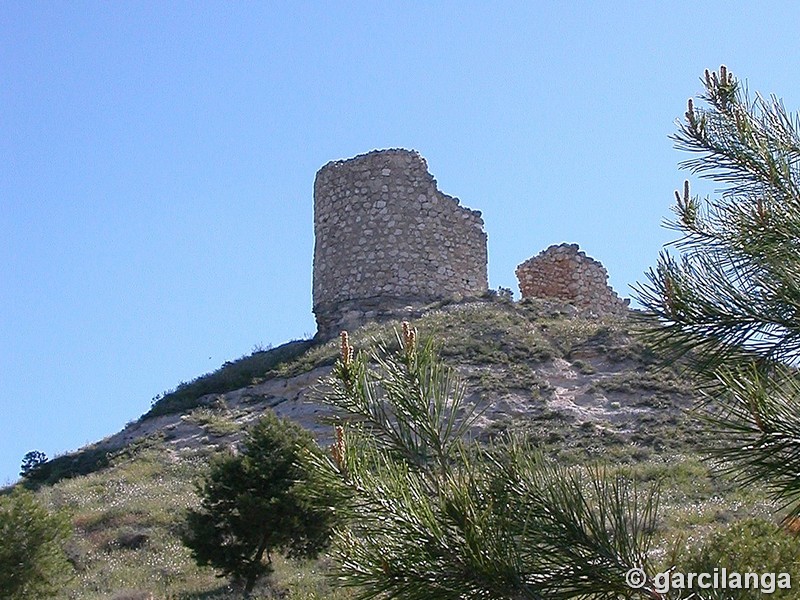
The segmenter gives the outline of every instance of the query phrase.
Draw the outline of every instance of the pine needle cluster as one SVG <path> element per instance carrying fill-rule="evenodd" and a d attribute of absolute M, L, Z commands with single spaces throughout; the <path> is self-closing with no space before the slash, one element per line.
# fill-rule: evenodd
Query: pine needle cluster
<path fill-rule="evenodd" d="M 339 435 L 328 460 L 316 461 L 316 469 L 328 479 L 328 487 L 339 486 L 339 509 L 342 517 L 334 545 L 340 583 L 355 588 L 357 597 L 417 600 L 651 597 L 652 586 L 633 591 L 625 581 L 625 573 L 635 567 L 649 569 L 648 558 L 658 505 L 656 489 L 640 490 L 626 475 L 609 475 L 601 468 L 566 468 L 558 466 L 519 439 L 510 438 L 486 447 L 469 441 L 469 434 L 481 413 L 465 401 L 465 384 L 439 358 L 434 341 L 420 342 L 415 331 L 406 323 L 397 335 L 397 350 L 380 349 L 370 355 L 353 350 L 346 335 L 342 335 L 342 352 L 323 393 L 327 402 L 337 408 Z"/>
<path fill-rule="evenodd" d="M 678 256 L 663 251 L 656 267 L 648 273 L 648 282 L 638 288 L 639 301 L 645 306 L 650 340 L 670 361 L 683 360 L 708 397 L 705 414 L 709 421 L 709 438 L 719 442 L 712 450 L 744 482 L 767 481 L 776 497 L 788 506 L 787 518 L 800 516 L 800 436 L 798 362 L 800 358 L 800 134 L 800 123 L 775 96 L 751 98 L 742 84 L 723 65 L 717 73 L 705 72 L 700 107 L 691 100 L 673 138 L 678 148 L 697 155 L 681 164 L 693 174 L 723 184 L 716 198 L 693 196 L 686 181 L 682 194 L 676 191 L 675 220 L 667 224 L 682 235 L 674 244 Z"/>

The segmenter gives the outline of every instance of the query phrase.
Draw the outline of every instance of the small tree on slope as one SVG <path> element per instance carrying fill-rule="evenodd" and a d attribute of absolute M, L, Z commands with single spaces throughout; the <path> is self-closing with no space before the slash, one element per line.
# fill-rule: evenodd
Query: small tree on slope
<path fill-rule="evenodd" d="M 13 492 L 0 498 L 0 600 L 38 600 L 56 595 L 71 577 L 72 567 L 67 561 L 63 546 L 71 533 L 67 519 L 59 515 L 51 515 L 36 499 L 33 493 L 18 486 Z"/>
<path fill-rule="evenodd" d="M 250 595 L 258 578 L 271 574 L 271 552 L 280 551 L 291 557 L 314 557 L 328 544 L 334 511 L 316 503 L 309 497 L 308 488 L 314 484 L 318 496 L 325 498 L 322 486 L 315 485 L 300 461 L 301 455 L 320 451 L 309 433 L 293 423 L 280 420 L 269 411 L 259 422 L 248 431 L 243 451 L 237 456 L 228 455 L 214 462 L 209 473 L 199 488 L 201 499 L 200 509 L 189 510 L 183 539 L 199 565 L 210 565 L 243 585 L 245 598 Z"/>
<path fill-rule="evenodd" d="M 21 465 L 20 476 L 22 477 L 26 477 L 35 471 L 39 467 L 47 461 L 47 457 L 45 453 L 37 450 L 33 450 L 24 455 Z"/>

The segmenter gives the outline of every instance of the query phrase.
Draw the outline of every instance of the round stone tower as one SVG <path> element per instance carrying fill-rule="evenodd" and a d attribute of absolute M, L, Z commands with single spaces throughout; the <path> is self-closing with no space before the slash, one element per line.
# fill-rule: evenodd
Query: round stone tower
<path fill-rule="evenodd" d="M 329 162 L 317 172 L 314 188 L 314 213 L 315 241 L 313 277 L 313 304 L 320 337 L 336 335 L 341 328 L 351 327 L 367 319 L 389 315 L 406 306 L 418 306 L 435 301 L 479 296 L 487 291 L 487 248 L 481 213 L 460 206 L 458 200 L 439 191 L 424 159 L 415 151 L 393 149 L 374 151 L 351 159 Z"/>

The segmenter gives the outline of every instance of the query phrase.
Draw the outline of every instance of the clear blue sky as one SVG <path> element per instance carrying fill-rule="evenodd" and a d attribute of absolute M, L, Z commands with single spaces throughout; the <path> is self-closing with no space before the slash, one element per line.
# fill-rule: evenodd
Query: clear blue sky
<path fill-rule="evenodd" d="M 514 266 L 553 243 L 575 242 L 609 269 L 613 286 L 625 296 L 672 234 L 659 226 L 683 177 L 676 167 L 681 157 L 668 139 L 688 97 L 699 93 L 702 69 L 725 63 L 753 89 L 780 94 L 791 111 L 798 106 L 800 4 L 793 2 L 321 2 L 1 2 L 0 11 L 0 484 L 14 480 L 24 453 L 35 448 L 52 456 L 110 435 L 148 410 L 153 396 L 254 349 L 314 334 L 311 309 L 312 187 L 315 171 L 328 161 L 386 147 L 415 148 L 425 157 L 442 190 L 483 211 L 489 238 L 489 285 L 516 288 Z"/>

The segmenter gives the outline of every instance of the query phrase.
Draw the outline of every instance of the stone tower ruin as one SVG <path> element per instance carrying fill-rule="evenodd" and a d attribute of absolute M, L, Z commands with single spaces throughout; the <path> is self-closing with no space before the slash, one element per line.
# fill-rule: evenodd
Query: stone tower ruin
<path fill-rule="evenodd" d="M 330 337 L 340 330 L 409 306 L 418 306 L 436 301 L 480 296 L 487 291 L 487 241 L 480 212 L 460 206 L 458 200 L 439 191 L 424 159 L 415 151 L 393 149 L 374 151 L 350 159 L 330 162 L 317 171 L 314 187 L 314 219 L 315 241 L 313 273 L 313 307 L 320 337 Z"/>
<path fill-rule="evenodd" d="M 608 284 L 608 273 L 603 265 L 579 250 L 578 244 L 562 244 L 551 246 L 518 266 L 516 272 L 522 298 L 538 298 L 565 301 L 580 309 L 586 310 L 596 314 L 603 314 L 625 312 L 628 307 L 628 301 L 620 298 Z"/>

